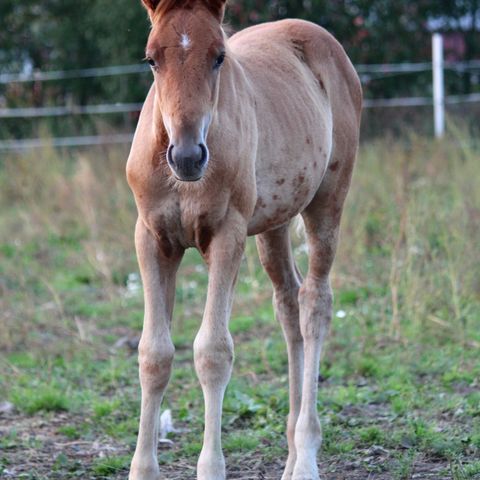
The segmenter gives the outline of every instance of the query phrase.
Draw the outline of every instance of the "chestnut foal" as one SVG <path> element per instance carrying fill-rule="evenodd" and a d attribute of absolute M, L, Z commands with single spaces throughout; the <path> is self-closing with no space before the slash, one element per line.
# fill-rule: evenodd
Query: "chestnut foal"
<path fill-rule="evenodd" d="M 332 297 L 329 275 L 336 249 L 341 214 L 357 152 L 362 96 L 358 77 L 340 44 L 322 28 L 306 21 L 288 20 L 251 27 L 227 39 L 221 25 L 224 13 L 224 0 L 142 0 L 153 23 L 145 53 L 155 78 L 140 117 L 127 166 L 127 175 L 138 209 L 135 242 L 144 288 L 145 314 L 143 331 L 139 346 L 139 363 L 142 397 L 139 433 L 129 480 L 158 480 L 157 445 L 159 409 L 170 375 L 175 350 L 170 335 L 177 269 L 186 248 L 197 247 L 209 268 L 207 300 L 203 319 L 194 343 L 194 362 L 205 400 L 205 426 L 203 447 L 198 461 L 197 476 L 198 480 L 224 480 L 226 476 L 221 444 L 221 421 L 223 396 L 232 371 L 233 343 L 228 327 L 236 279 L 247 235 L 256 235 L 260 259 L 273 284 L 275 312 L 286 339 L 289 363 L 290 407 L 287 428 L 289 454 L 282 480 L 318 480 L 317 455 L 321 440 L 321 430 L 316 408 L 320 353 L 331 319 Z M 289 221 L 300 213 L 303 218 L 309 250 L 309 269 L 303 281 L 294 263 L 289 238 Z"/>

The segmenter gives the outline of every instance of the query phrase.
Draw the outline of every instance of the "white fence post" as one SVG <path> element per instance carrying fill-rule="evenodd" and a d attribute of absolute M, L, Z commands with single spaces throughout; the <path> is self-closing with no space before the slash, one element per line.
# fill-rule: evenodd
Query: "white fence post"
<path fill-rule="evenodd" d="M 445 102 L 444 79 L 444 67 L 443 44 L 443 37 L 439 32 L 432 35 L 432 54 L 433 76 L 433 90 L 434 112 L 434 130 L 436 138 L 441 138 L 444 136 L 445 128 Z"/>

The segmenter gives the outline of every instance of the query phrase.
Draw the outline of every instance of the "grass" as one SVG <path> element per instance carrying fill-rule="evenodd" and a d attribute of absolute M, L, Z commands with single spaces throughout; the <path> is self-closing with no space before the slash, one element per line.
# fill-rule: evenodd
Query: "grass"
<path fill-rule="evenodd" d="M 13 404 L 24 411 L 29 414 L 34 414 L 41 411 L 48 412 L 53 412 L 68 411 L 70 408 L 70 403 L 68 398 L 64 392 L 57 386 L 43 384 L 31 387 L 19 387 L 13 390 L 10 396 Z"/>
<path fill-rule="evenodd" d="M 458 133 L 441 143 L 411 136 L 406 142 L 387 141 L 363 145 L 343 218 L 341 241 L 332 278 L 335 295 L 333 327 L 322 359 L 318 408 L 322 421 L 324 440 L 320 460 L 326 478 L 358 478 L 397 479 L 426 478 L 462 480 L 480 478 L 480 249 L 480 178 L 478 174 L 479 152 L 458 146 L 465 143 Z M 49 150 L 0 160 L 0 400 L 12 403 L 16 411 L 0 417 L 0 476 L 9 472 L 17 478 L 125 478 L 138 429 L 139 389 L 135 344 L 142 322 L 142 297 L 133 245 L 135 208 L 124 179 L 125 150 L 117 147 L 60 154 Z M 286 457 L 285 418 L 288 412 L 286 351 L 280 329 L 273 319 L 270 285 L 259 264 L 253 241 L 249 241 L 239 280 L 231 327 L 236 349 L 235 371 L 224 401 L 224 448 L 232 474 L 246 468 L 279 472 Z M 176 348 L 175 367 L 163 408 L 170 408 L 178 431 L 170 435 L 173 445 L 159 449 L 159 461 L 170 478 L 190 478 L 201 446 L 203 401 L 193 367 L 191 346 L 201 318 L 206 289 L 206 271 L 196 251 L 188 251 L 178 276 L 173 338 Z M 306 257 L 302 239 L 294 236 L 295 251 L 301 270 L 306 271 Z"/>

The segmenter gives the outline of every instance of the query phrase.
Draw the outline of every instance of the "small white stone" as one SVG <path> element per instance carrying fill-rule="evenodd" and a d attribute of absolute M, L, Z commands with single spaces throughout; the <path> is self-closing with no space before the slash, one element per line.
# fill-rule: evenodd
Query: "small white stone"
<path fill-rule="evenodd" d="M 170 432 L 174 432 L 176 431 L 173 424 L 172 414 L 169 408 L 162 413 L 160 417 L 159 440 L 164 442 L 162 443 L 169 443 L 164 441 L 167 440 L 167 436 Z"/>
<path fill-rule="evenodd" d="M 336 312 L 336 317 L 339 318 L 345 318 L 346 316 L 346 312 L 344 310 L 340 310 Z"/>
<path fill-rule="evenodd" d="M 0 416 L 5 414 L 6 415 L 11 414 L 13 411 L 14 413 L 15 408 L 13 404 L 7 401 L 4 401 L 0 403 Z"/>
<path fill-rule="evenodd" d="M 137 273 L 131 273 L 127 275 L 126 290 L 124 296 L 127 298 L 135 297 L 141 290 L 142 286 L 139 274 Z"/>

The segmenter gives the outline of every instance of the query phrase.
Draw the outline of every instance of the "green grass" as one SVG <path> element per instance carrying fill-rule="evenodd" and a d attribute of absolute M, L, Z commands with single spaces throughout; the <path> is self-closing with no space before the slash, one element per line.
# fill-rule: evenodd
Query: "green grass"
<path fill-rule="evenodd" d="M 335 292 L 333 325 L 322 359 L 318 405 L 324 436 L 321 459 L 326 472 L 350 471 L 353 479 L 384 474 L 393 479 L 410 479 L 420 464 L 436 470 L 441 479 L 480 479 L 480 293 L 480 183 L 477 152 L 459 148 L 455 137 L 439 143 L 411 137 L 407 146 L 389 141 L 363 145 L 344 214 L 341 240 L 331 281 Z M 34 448 L 46 455 L 18 474 L 18 478 L 64 478 L 125 478 L 137 434 L 140 394 L 134 341 L 142 325 L 142 291 L 126 287 L 138 271 L 133 247 L 134 203 L 123 177 L 126 152 L 113 149 L 66 155 L 48 151 L 25 157 L 3 158 L 0 165 L 0 401 L 10 401 L 16 409 L 14 415 L 0 420 L 7 433 L 0 438 L 0 472 L 22 464 L 24 449 Z M 248 240 L 246 260 L 242 264 L 230 329 L 235 341 L 235 370 L 224 401 L 224 448 L 230 465 L 241 465 L 245 460 L 258 457 L 265 464 L 286 459 L 285 421 L 288 412 L 286 351 L 281 330 L 273 318 L 270 284 L 257 259 L 253 240 Z M 206 271 L 197 252 L 188 251 L 179 273 L 172 335 L 176 349 L 175 366 L 163 407 L 171 409 L 178 432 L 170 435 L 174 446 L 159 449 L 159 461 L 166 468 L 186 462 L 192 467 L 200 450 L 203 424 L 203 400 L 193 366 L 192 343 L 200 323 L 206 291 Z M 300 270 L 307 268 L 301 239 L 292 234 Z M 50 453 L 48 438 L 63 446 L 62 453 Z M 89 450 L 81 458 L 71 444 Z"/>
<path fill-rule="evenodd" d="M 116 474 L 122 470 L 125 474 L 128 470 L 129 463 L 130 461 L 130 457 L 123 456 L 121 457 L 107 457 L 96 461 L 93 465 L 92 469 L 94 474 L 96 474 L 96 478 L 108 478 L 112 474 Z"/>
<path fill-rule="evenodd" d="M 10 395 L 10 399 L 15 406 L 20 410 L 22 410 L 29 414 L 34 414 L 41 411 L 48 412 L 55 412 L 68 411 L 70 408 L 70 401 L 66 394 L 61 391 L 60 387 L 51 385 L 40 385 L 32 387 L 20 387 L 12 391 Z"/>

